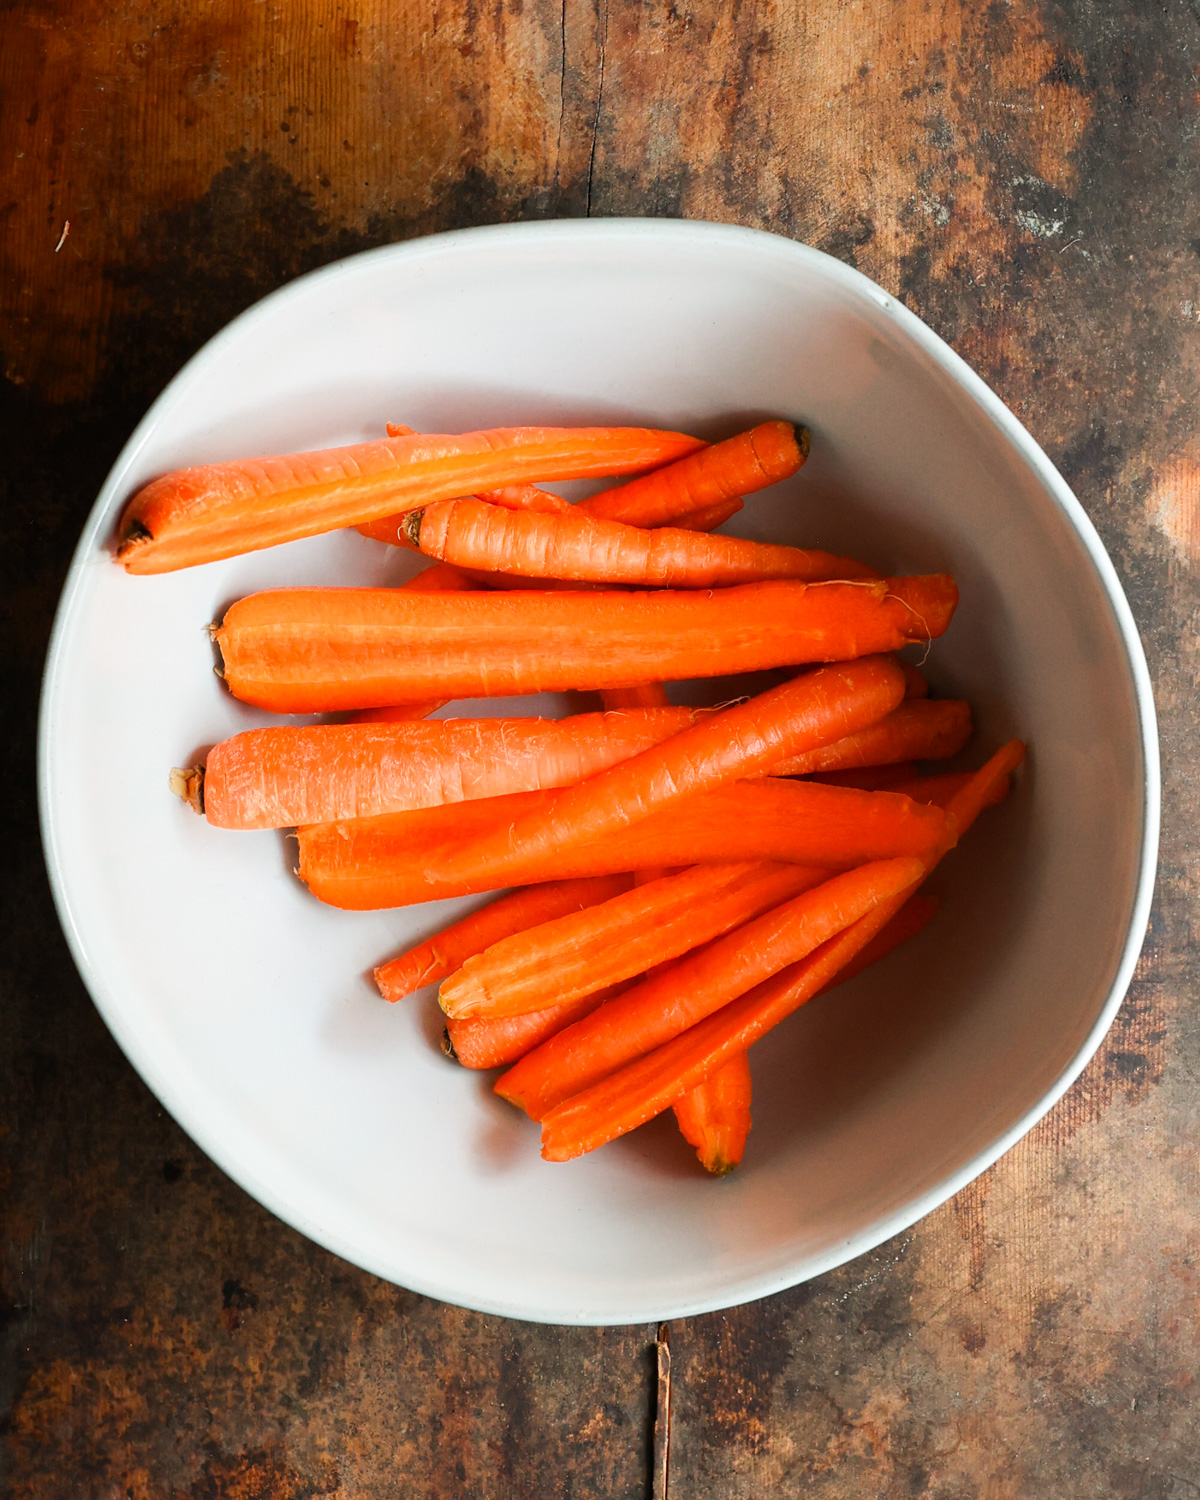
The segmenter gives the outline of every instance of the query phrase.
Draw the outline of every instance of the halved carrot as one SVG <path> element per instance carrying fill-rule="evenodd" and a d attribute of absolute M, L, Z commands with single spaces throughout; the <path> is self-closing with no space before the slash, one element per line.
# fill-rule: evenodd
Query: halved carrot
<path fill-rule="evenodd" d="M 840 740 L 797 755 L 775 767 L 773 774 L 794 775 L 881 766 L 904 761 L 942 759 L 953 756 L 964 748 L 972 732 L 971 706 L 965 701 L 909 698 L 881 720 Z"/>
<path fill-rule="evenodd" d="M 684 1032 L 780 970 L 797 962 L 831 937 L 921 879 L 926 868 L 921 860 L 901 859 L 869 863 L 824 882 L 683 958 L 662 974 L 631 989 L 554 1036 L 528 1054 L 496 1082 L 495 1091 L 524 1109 L 532 1119 L 541 1119 L 563 1101 L 590 1088 L 605 1077 Z"/>
<path fill-rule="evenodd" d="M 660 526 L 693 511 L 750 494 L 790 476 L 800 468 L 809 454 L 810 438 L 808 430 L 782 421 L 769 421 L 732 438 L 698 450 L 621 487 L 608 490 L 579 504 L 591 515 L 645 527 Z"/>
<path fill-rule="evenodd" d="M 532 479 L 552 480 L 640 472 L 697 451 L 703 445 L 686 435 L 631 428 L 560 428 L 524 427 L 451 435 L 408 435 L 307 453 L 200 466 L 170 473 L 144 487 L 129 501 L 121 521 L 118 558 L 131 573 L 169 571 L 376 519 L 443 499 Z"/>
<path fill-rule="evenodd" d="M 254 594 L 232 605 L 214 634 L 228 688 L 240 699 L 277 712 L 306 713 L 372 707 L 432 697 L 469 697 L 628 686 L 639 682 L 732 674 L 770 667 L 849 659 L 942 635 L 957 604 L 957 588 L 949 577 L 936 575 L 863 582 L 768 582 L 712 591 L 431 593 L 370 589 L 280 589 Z"/>
<path fill-rule="evenodd" d="M 943 845 L 947 825 L 944 811 L 889 792 L 866 792 L 796 780 L 766 779 L 731 784 L 688 799 L 629 828 L 618 839 L 604 839 L 540 861 L 505 858 L 465 876 L 449 874 L 449 862 L 465 842 L 549 804 L 552 792 L 523 793 L 347 822 L 321 824 L 298 829 L 299 876 L 320 900 L 345 909 L 378 909 L 547 881 L 638 869 L 767 860 L 842 868 L 900 855 L 927 855 Z"/>
<path fill-rule="evenodd" d="M 446 1014 L 457 1017 L 494 1017 L 525 1013 L 542 1007 L 548 994 L 561 1003 L 641 974 L 734 929 L 827 878 L 826 870 L 798 865 L 742 864 L 699 866 L 634 887 L 582 909 L 518 930 L 469 958 L 442 982 L 438 1000 Z"/>
<path fill-rule="evenodd" d="M 374 969 L 374 978 L 382 998 L 394 1003 L 426 985 L 438 982 L 455 972 L 469 959 L 511 935 L 605 901 L 630 888 L 633 877 L 625 873 L 549 883 L 512 892 L 457 921 L 421 943 Z"/>
<path fill-rule="evenodd" d="M 203 768 L 194 768 L 203 781 L 201 804 L 210 824 L 231 829 L 279 828 L 378 815 L 476 798 L 571 785 L 689 729 L 703 711 L 669 707 L 616 713 L 587 713 L 560 720 L 530 717 L 276 726 L 245 731 L 212 747 Z"/>
<path fill-rule="evenodd" d="M 675 1102 L 674 1109 L 681 1133 L 696 1150 L 698 1158 L 706 1170 L 715 1175 L 725 1175 L 741 1162 L 751 1123 L 751 1080 L 748 1055 L 743 1051 L 734 1055 L 708 1079 Z"/>
<path fill-rule="evenodd" d="M 475 499 L 446 500 L 407 513 L 401 532 L 425 554 L 464 569 L 495 571 L 532 578 L 678 588 L 722 587 L 772 579 L 824 580 L 878 578 L 880 574 L 860 563 L 822 551 L 773 545 L 675 527 L 647 529 L 571 511 L 560 514 L 510 510 Z"/>
<path fill-rule="evenodd" d="M 470 841 L 450 856 L 446 876 L 468 878 L 508 860 L 538 865 L 572 848 L 616 837 L 651 814 L 727 782 L 763 775 L 786 757 L 839 738 L 877 720 L 903 700 L 903 675 L 891 657 L 875 656 L 824 667 L 702 718 L 669 738 L 579 783 L 553 792 L 548 807 L 516 817 L 511 824 Z M 666 716 L 671 710 L 642 710 Z"/>
<path fill-rule="evenodd" d="M 543 1156 L 550 1160 L 566 1160 L 590 1150 L 644 1123 L 717 1071 L 739 1050 L 744 1050 L 786 1016 L 827 987 L 902 908 L 910 893 L 901 891 L 808 955 L 691 1028 L 552 1109 L 543 1121 Z M 994 799 L 997 785 L 1006 780 L 1025 755 L 1021 741 L 1011 741 L 995 754 L 951 802 L 950 820 L 959 837 L 968 830 L 980 811 Z M 925 874 L 938 860 L 926 861 Z"/>

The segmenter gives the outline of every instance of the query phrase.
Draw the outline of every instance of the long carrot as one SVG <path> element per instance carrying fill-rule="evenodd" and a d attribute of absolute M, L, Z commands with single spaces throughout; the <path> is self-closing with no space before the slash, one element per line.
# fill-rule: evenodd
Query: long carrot
<path fill-rule="evenodd" d="M 210 824 L 231 829 L 279 828 L 362 817 L 573 784 L 680 733 L 697 721 L 697 710 L 670 707 L 616 713 L 587 713 L 560 720 L 541 718 L 458 719 L 268 727 L 244 731 L 216 745 L 192 777 L 201 780 L 200 802 Z"/>
<path fill-rule="evenodd" d="M 470 697 L 629 686 L 639 682 L 723 675 L 781 666 L 849 659 L 942 635 L 958 601 L 953 579 L 936 575 L 857 583 L 768 582 L 712 591 L 427 594 L 377 589 L 279 589 L 251 595 L 232 606 L 215 632 L 227 685 L 237 698 L 277 712 L 304 713 L 373 707 L 432 697 Z"/>
<path fill-rule="evenodd" d="M 583 909 L 518 930 L 468 959 L 442 982 L 438 1002 L 453 1017 L 494 1017 L 525 1013 L 543 1007 L 547 994 L 562 1002 L 638 975 L 720 936 L 825 880 L 828 872 L 804 865 L 702 865 L 631 888 Z"/>
<path fill-rule="evenodd" d="M 706 1170 L 715 1175 L 725 1175 L 741 1162 L 751 1123 L 751 1081 L 748 1054 L 742 1052 L 733 1055 L 723 1067 L 675 1103 L 674 1109 L 681 1133 L 696 1150 L 698 1158 Z"/>
<path fill-rule="evenodd" d="M 502 859 L 467 876 L 449 873 L 450 862 L 465 843 L 551 803 L 552 792 L 523 793 L 353 821 L 315 825 L 298 830 L 299 876 L 319 900 L 347 909 L 380 909 L 546 881 L 657 867 L 772 860 L 842 869 L 881 858 L 928 854 L 943 843 L 947 825 L 944 811 L 889 792 L 867 792 L 795 780 L 769 779 L 731 784 L 678 803 L 611 838 L 541 860 Z"/>
<path fill-rule="evenodd" d="M 771 579 L 827 580 L 877 578 L 879 573 L 856 561 L 821 551 L 773 545 L 674 527 L 646 529 L 573 511 L 557 514 L 510 510 L 471 498 L 439 502 L 408 513 L 401 526 L 405 536 L 427 555 L 465 569 L 492 571 L 533 578 L 679 588 L 721 587 Z"/>
<path fill-rule="evenodd" d="M 668 524 L 686 513 L 750 494 L 797 472 L 809 454 L 810 440 L 809 430 L 781 421 L 772 421 L 679 459 L 621 487 L 606 491 L 579 504 L 591 515 L 644 527 Z"/>
<path fill-rule="evenodd" d="M 886 765 L 898 762 L 948 758 L 962 750 L 973 732 L 970 705 L 964 701 L 909 698 L 881 720 L 840 740 L 797 755 L 773 768 L 776 775 L 797 775 Z"/>
<path fill-rule="evenodd" d="M 457 971 L 465 961 L 511 935 L 608 900 L 631 887 L 633 877 L 624 873 L 549 883 L 512 892 L 450 925 L 430 938 L 374 969 L 374 978 L 383 999 L 394 1002 Z"/>
<path fill-rule="evenodd" d="M 919 860 L 901 859 L 871 863 L 828 880 L 694 952 L 660 975 L 625 992 L 527 1054 L 495 1084 L 496 1092 L 522 1108 L 534 1119 L 541 1119 L 561 1102 L 588 1089 L 613 1072 L 691 1028 L 779 970 L 795 963 L 821 944 L 920 879 L 926 866 Z"/>
<path fill-rule="evenodd" d="M 768 1030 L 831 983 L 901 909 L 909 893 L 901 891 L 814 951 L 688 1030 L 555 1107 L 543 1120 L 543 1156 L 550 1160 L 566 1160 L 629 1131 L 659 1113 L 722 1067 L 736 1052 L 745 1050 Z M 1024 757 L 1024 745 L 1013 740 L 999 750 L 951 801 L 948 820 L 959 837 L 967 831 L 982 809 L 994 799 L 997 785 L 1006 780 Z M 926 862 L 921 878 L 938 862 L 936 858 Z"/>
<path fill-rule="evenodd" d="M 176 471 L 150 483 L 129 501 L 121 522 L 118 558 L 131 573 L 168 571 L 367 521 L 444 499 L 532 479 L 566 479 L 618 473 L 637 473 L 696 451 L 702 444 L 686 435 L 631 428 L 550 428 L 526 427 L 453 435 L 408 435 L 315 452 L 214 464 Z"/>
<path fill-rule="evenodd" d="M 721 1176 L 740 1163 L 751 1124 L 751 1089 L 748 1053 L 740 1050 L 708 1077 L 672 1105 L 682 1134 L 696 1149 L 701 1164 L 710 1172 Z M 891 920 L 820 991 L 821 995 L 854 977 L 923 930 L 938 910 L 938 900 L 917 895 L 910 897 Z M 576 1017 L 562 1020 L 563 1027 Z"/>
<path fill-rule="evenodd" d="M 615 837 L 654 812 L 725 783 L 762 775 L 791 755 L 840 738 L 877 720 L 903 700 L 904 676 L 890 657 L 875 656 L 819 669 L 701 719 L 669 738 L 579 783 L 554 792 L 546 809 L 533 811 L 466 844 L 451 856 L 447 876 L 466 878 L 508 859 L 537 864 L 573 848 Z"/>

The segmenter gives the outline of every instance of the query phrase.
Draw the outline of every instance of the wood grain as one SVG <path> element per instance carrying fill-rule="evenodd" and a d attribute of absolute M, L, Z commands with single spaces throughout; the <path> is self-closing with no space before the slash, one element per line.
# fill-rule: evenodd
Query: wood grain
<path fill-rule="evenodd" d="M 302 271 L 371 244 L 463 224 L 562 214 L 682 214 L 758 225 L 814 243 L 872 274 L 953 342 L 1028 424 L 1081 496 L 1121 572 L 1148 648 L 1161 718 L 1166 784 L 1162 872 L 1151 935 L 1130 995 L 1099 1055 L 1046 1121 L 955 1201 L 856 1264 L 761 1304 L 673 1324 L 672 1492 L 682 1496 L 1181 1497 L 1200 1491 L 1200 1444 L 1194 1414 L 1200 1279 L 1196 992 L 1198 760 L 1200 262 L 1196 79 L 1200 26 L 1194 11 L 1086 0 L 800 0 L 507 0 L 210 4 L 28 0 L 0 9 L 0 342 L 3 346 L 0 601 L 5 623 L 0 983 L 5 1019 L 0 1055 L 0 1487 L 20 1500 L 57 1496 L 644 1495 L 652 1449 L 654 1329 L 547 1330 L 459 1312 L 374 1281 L 285 1230 L 223 1178 L 158 1109 L 98 1022 L 66 956 L 41 868 L 32 787 L 37 680 L 58 588 L 82 519 L 115 451 L 157 389 L 202 340 L 257 297 Z"/>

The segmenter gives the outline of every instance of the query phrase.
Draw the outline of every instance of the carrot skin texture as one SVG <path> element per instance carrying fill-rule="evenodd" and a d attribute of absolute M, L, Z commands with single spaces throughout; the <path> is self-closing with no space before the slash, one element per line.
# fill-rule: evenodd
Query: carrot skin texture
<path fill-rule="evenodd" d="M 448 1016 L 493 1018 L 537 1010 L 551 994 L 564 1003 L 603 987 L 630 979 L 720 936 L 825 880 L 828 872 L 804 865 L 702 865 L 640 885 L 586 908 L 516 932 L 464 961 L 442 984 L 438 1000 Z"/>
<path fill-rule="evenodd" d="M 580 513 L 551 514 L 503 509 L 471 498 L 440 502 L 409 513 L 402 526 L 403 533 L 427 555 L 463 569 L 494 571 L 531 578 L 675 588 L 723 587 L 772 579 L 825 580 L 879 578 L 878 573 L 858 562 L 823 551 L 773 545 L 675 527 L 641 528 Z"/>
<path fill-rule="evenodd" d="M 242 732 L 215 746 L 208 754 L 204 777 L 204 809 L 214 826 L 245 829 L 279 828 L 379 815 L 455 801 L 572 784 L 678 734 L 695 722 L 692 710 L 670 707 L 613 714 L 588 713 L 561 720 L 534 718 L 457 719 L 267 727 Z"/>
<path fill-rule="evenodd" d="M 631 1130 L 662 1111 L 721 1067 L 736 1051 L 746 1049 L 781 1020 L 833 983 L 859 953 L 896 918 L 915 886 L 889 899 L 805 957 L 677 1037 L 554 1108 L 543 1121 L 543 1156 L 549 1160 L 567 1160 Z M 995 801 L 996 787 L 1010 776 L 1025 756 L 1024 745 L 1015 739 L 999 749 L 950 802 L 949 821 L 959 837 L 968 830 L 981 810 Z M 921 879 L 938 861 L 940 854 L 927 861 Z"/>
<path fill-rule="evenodd" d="M 243 701 L 281 713 L 333 712 L 445 697 L 516 695 L 551 690 L 606 688 L 856 658 L 943 634 L 953 614 L 958 596 L 952 578 L 936 575 L 857 583 L 767 582 L 709 591 L 415 593 L 403 590 L 293 588 L 261 592 L 234 603 L 215 632 L 227 688 Z"/>
<path fill-rule="evenodd" d="M 695 1148 L 700 1164 L 713 1175 L 725 1175 L 741 1162 L 751 1125 L 751 1082 L 748 1053 L 740 1052 L 735 1054 L 709 1078 L 678 1100 L 673 1107 L 682 1136 Z"/>
<path fill-rule="evenodd" d="M 177 471 L 150 482 L 129 501 L 121 520 L 118 558 L 131 573 L 153 573 L 173 570 L 384 517 L 442 499 L 534 479 L 564 479 L 644 470 L 696 451 L 701 443 L 685 435 L 619 428 L 510 428 L 455 435 L 405 435 L 320 451 L 215 464 Z"/>
<path fill-rule="evenodd" d="M 903 675 L 892 658 L 877 656 L 825 667 L 708 716 L 662 742 L 577 784 L 552 793 L 549 806 L 517 818 L 509 825 L 468 842 L 452 856 L 446 873 L 452 878 L 488 868 L 509 859 L 539 862 L 565 850 L 618 835 L 654 812 L 730 781 L 762 775 L 790 755 L 840 738 L 879 719 L 903 700 Z"/>
<path fill-rule="evenodd" d="M 393 1003 L 429 984 L 438 982 L 455 972 L 468 959 L 513 934 L 612 898 L 630 887 L 633 878 L 625 873 L 572 881 L 554 882 L 513 892 L 472 913 L 375 969 L 374 978 L 383 999 Z"/>
<path fill-rule="evenodd" d="M 922 878 L 922 861 L 906 859 L 873 863 L 833 877 L 689 955 L 656 978 L 633 987 L 529 1053 L 497 1082 L 494 1091 L 523 1108 L 532 1119 L 541 1119 L 567 1099 L 596 1085 L 600 1080 L 693 1027 L 778 971 L 794 964 L 829 939 Z"/>
<path fill-rule="evenodd" d="M 800 754 L 774 767 L 774 775 L 793 775 L 881 766 L 897 762 L 949 758 L 964 748 L 972 732 L 972 718 L 969 704 L 959 700 L 910 699 L 905 700 L 886 717 L 844 739 Z"/>
<path fill-rule="evenodd" d="M 889 792 L 866 792 L 796 780 L 768 779 L 730 784 L 680 803 L 628 829 L 619 839 L 606 839 L 542 861 L 504 860 L 460 878 L 448 875 L 448 862 L 464 842 L 533 810 L 548 808 L 551 792 L 537 792 L 479 800 L 349 822 L 314 825 L 298 830 L 299 876 L 319 900 L 344 909 L 372 910 L 547 881 L 650 868 L 748 861 L 778 861 L 839 869 L 902 855 L 927 856 L 942 846 L 948 833 L 945 812 Z"/>
<path fill-rule="evenodd" d="M 579 504 L 591 515 L 644 527 L 666 525 L 681 515 L 747 495 L 796 473 L 810 451 L 808 430 L 775 420 L 700 450 L 627 484 L 598 494 Z"/>

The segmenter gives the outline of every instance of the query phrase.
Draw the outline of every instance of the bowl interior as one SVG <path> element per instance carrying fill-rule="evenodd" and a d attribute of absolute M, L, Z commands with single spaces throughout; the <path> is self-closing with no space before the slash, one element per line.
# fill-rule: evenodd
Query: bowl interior
<path fill-rule="evenodd" d="M 1012 419 L 1005 423 L 937 342 L 872 285 L 819 254 L 767 236 L 710 226 L 612 223 L 475 231 L 362 256 L 288 288 L 238 320 L 181 373 L 136 433 L 98 502 L 64 597 L 45 691 L 42 755 L 44 825 L 57 897 L 82 970 L 110 1027 L 164 1103 L 223 1167 L 285 1219 L 350 1259 L 396 1281 L 469 1306 L 550 1321 L 638 1321 L 732 1304 L 795 1282 L 858 1253 L 926 1211 L 984 1166 L 1079 1068 L 1115 1007 L 1144 924 L 1147 757 L 1135 675 L 1142 667 L 1091 530 Z M 934 878 L 944 907 L 930 929 L 876 971 L 794 1017 L 754 1050 L 755 1123 L 743 1168 L 723 1182 L 706 1181 L 668 1117 L 577 1164 L 543 1164 L 534 1127 L 489 1094 L 489 1080 L 446 1063 L 432 994 L 389 1008 L 373 993 L 370 966 L 471 903 L 358 915 L 321 908 L 296 881 L 286 838 L 209 829 L 167 791 L 167 771 L 218 739 L 268 718 L 234 702 L 216 680 L 204 625 L 242 593 L 282 583 L 396 582 L 413 570 L 410 558 L 346 532 L 160 578 L 127 578 L 108 552 L 119 505 L 147 477 L 187 463 L 321 446 L 378 434 L 389 418 L 433 432 L 515 423 L 635 422 L 721 436 L 777 414 L 804 420 L 813 430 L 812 460 L 797 478 L 749 501 L 730 531 L 855 553 L 890 571 L 953 571 L 961 586 L 961 610 L 926 664 L 938 692 L 969 697 L 978 717 L 972 765 L 1014 733 L 1032 752 L 1013 799 L 985 817 Z M 528 701 L 455 707 L 454 712 L 535 711 Z"/>

